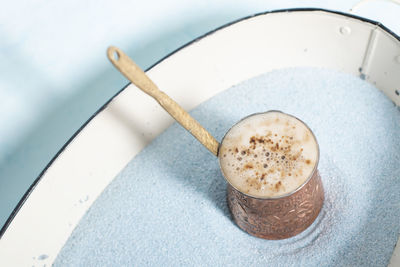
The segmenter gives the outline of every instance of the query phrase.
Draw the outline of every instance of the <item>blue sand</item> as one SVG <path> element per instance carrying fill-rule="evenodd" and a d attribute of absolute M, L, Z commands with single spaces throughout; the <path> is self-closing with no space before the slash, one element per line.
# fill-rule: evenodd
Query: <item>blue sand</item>
<path fill-rule="evenodd" d="M 219 94 L 190 112 L 219 140 L 230 127 L 241 118 L 252 113 L 270 110 L 281 110 L 294 115 L 306 122 L 314 132 L 320 144 L 321 156 L 319 168 L 323 181 L 326 197 L 322 212 L 312 226 L 299 235 L 286 240 L 272 241 L 255 238 L 242 231 L 232 222 L 225 199 L 226 183 L 220 173 L 217 159 L 180 126 L 175 124 L 169 128 L 133 159 L 105 190 L 81 220 L 55 261 L 56 266 L 386 266 L 390 259 L 400 231 L 400 113 L 398 108 L 381 92 L 371 85 L 354 76 L 329 70 L 310 68 L 293 68 L 270 72 L 241 83 Z"/>

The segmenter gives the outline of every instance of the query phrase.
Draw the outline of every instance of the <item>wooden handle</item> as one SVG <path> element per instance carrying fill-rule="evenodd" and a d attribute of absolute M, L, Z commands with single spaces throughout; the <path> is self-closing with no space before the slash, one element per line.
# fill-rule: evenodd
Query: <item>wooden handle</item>
<path fill-rule="evenodd" d="M 121 73 L 141 90 L 155 99 L 171 116 L 195 137 L 202 144 L 211 152 L 216 156 L 218 155 L 218 150 L 219 144 L 217 140 L 180 106 L 176 102 L 163 92 L 159 90 L 157 86 L 152 81 L 126 54 L 116 47 L 110 46 L 107 51 L 108 58 Z"/>

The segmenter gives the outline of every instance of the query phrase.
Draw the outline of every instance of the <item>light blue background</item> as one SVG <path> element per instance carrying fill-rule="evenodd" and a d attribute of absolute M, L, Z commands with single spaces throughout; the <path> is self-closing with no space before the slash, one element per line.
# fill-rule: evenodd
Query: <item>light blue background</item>
<path fill-rule="evenodd" d="M 128 82 L 111 65 L 106 58 L 105 53 L 107 47 L 112 44 L 121 48 L 145 69 L 172 51 L 193 39 L 221 25 L 248 15 L 275 9 L 302 7 L 318 7 L 346 12 L 359 1 L 355 0 L 318 1 L 284 0 L 268 1 L 264 0 L 246 1 L 221 0 L 185 1 L 181 0 L 113 1 L 96 0 L 74 1 L 25 0 L 1 2 L 0 19 L 0 226 L 2 226 L 22 196 L 55 154 L 86 120 Z M 367 1 L 355 9 L 353 13 L 379 21 L 398 34 L 400 33 L 400 6 L 393 3 L 382 1 Z"/>

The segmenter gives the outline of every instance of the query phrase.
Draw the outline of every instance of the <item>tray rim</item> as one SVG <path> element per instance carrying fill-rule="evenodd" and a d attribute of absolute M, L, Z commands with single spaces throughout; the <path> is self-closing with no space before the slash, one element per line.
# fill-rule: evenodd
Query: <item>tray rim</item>
<path fill-rule="evenodd" d="M 150 70 L 160 63 L 179 51 L 192 44 L 222 29 L 230 26 L 239 22 L 259 16 L 273 13 L 296 12 L 308 12 L 319 11 L 336 14 L 348 17 L 370 23 L 382 29 L 396 39 L 400 41 L 400 36 L 399 36 L 388 28 L 379 22 L 363 17 L 339 11 L 320 8 L 292 8 L 288 9 L 280 9 L 256 13 L 230 22 L 216 28 L 198 37 L 179 47 L 157 61 L 144 71 L 146 72 Z M 0 239 L 1 239 L 18 212 L 42 178 L 44 174 L 58 157 L 75 138 L 90 122 L 95 117 L 103 110 L 107 107 L 109 103 L 130 85 L 132 83 L 128 83 L 99 108 L 67 141 L 58 151 L 44 168 L 26 191 L 13 210 L 0 230 Z"/>
<path fill-rule="evenodd" d="M 259 16 L 275 13 L 304 12 L 322 12 L 331 14 L 335 14 L 346 17 L 369 23 L 379 28 L 400 42 L 400 37 L 379 22 L 366 18 L 355 15 L 333 10 L 317 8 L 294 8 L 292 9 L 281 9 L 262 12 L 247 16 L 233 21 L 216 28 L 204 34 L 181 46 L 165 56 L 146 69 L 146 72 L 152 69 L 159 64 L 170 57 L 183 49 L 212 34 L 220 30 L 228 27 L 234 24 Z M 34 191 L 36 187 L 42 180 L 42 178 L 48 169 L 52 166 L 55 161 L 64 151 L 67 147 L 86 127 L 94 118 L 98 115 L 119 95 L 131 84 L 128 83 L 107 101 L 77 130 L 60 149 L 53 157 L 30 186 L 22 197 L 0 230 L 0 241 L 3 236 L 22 207 L 29 198 L 30 194 Z"/>

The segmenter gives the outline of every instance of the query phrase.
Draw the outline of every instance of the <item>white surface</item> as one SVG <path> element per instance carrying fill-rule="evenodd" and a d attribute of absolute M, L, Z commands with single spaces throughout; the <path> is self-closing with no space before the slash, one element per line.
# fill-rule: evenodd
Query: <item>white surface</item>
<path fill-rule="evenodd" d="M 358 68 L 363 65 L 367 66 L 365 75 L 389 96 L 393 96 L 393 86 L 400 84 L 400 68 L 398 63 L 385 64 L 377 56 L 383 48 L 383 56 L 394 60 L 395 56 L 400 53 L 400 44 L 392 38 L 373 25 L 338 15 L 321 12 L 279 13 L 260 16 L 241 22 L 213 34 L 181 50 L 152 69 L 149 74 L 159 86 L 186 109 L 190 109 L 222 90 L 249 78 L 276 68 L 292 66 L 316 66 L 333 68 L 359 75 Z M 11 266 L 24 266 L 51 264 L 78 221 L 90 205 L 107 185 L 134 155 L 171 123 L 167 115 L 156 103 L 133 86 L 129 86 L 86 126 L 57 159 L 44 175 L 19 212 L 0 241 L 0 265 Z M 350 34 L 343 34 L 341 30 L 344 26 L 350 28 Z M 372 68 L 373 64 L 379 64 L 380 68 Z M 392 99 L 399 104 L 399 96 Z M 376 40 L 371 41 L 371 35 L 376 35 Z M 394 260 L 392 266 L 400 264 Z"/>

